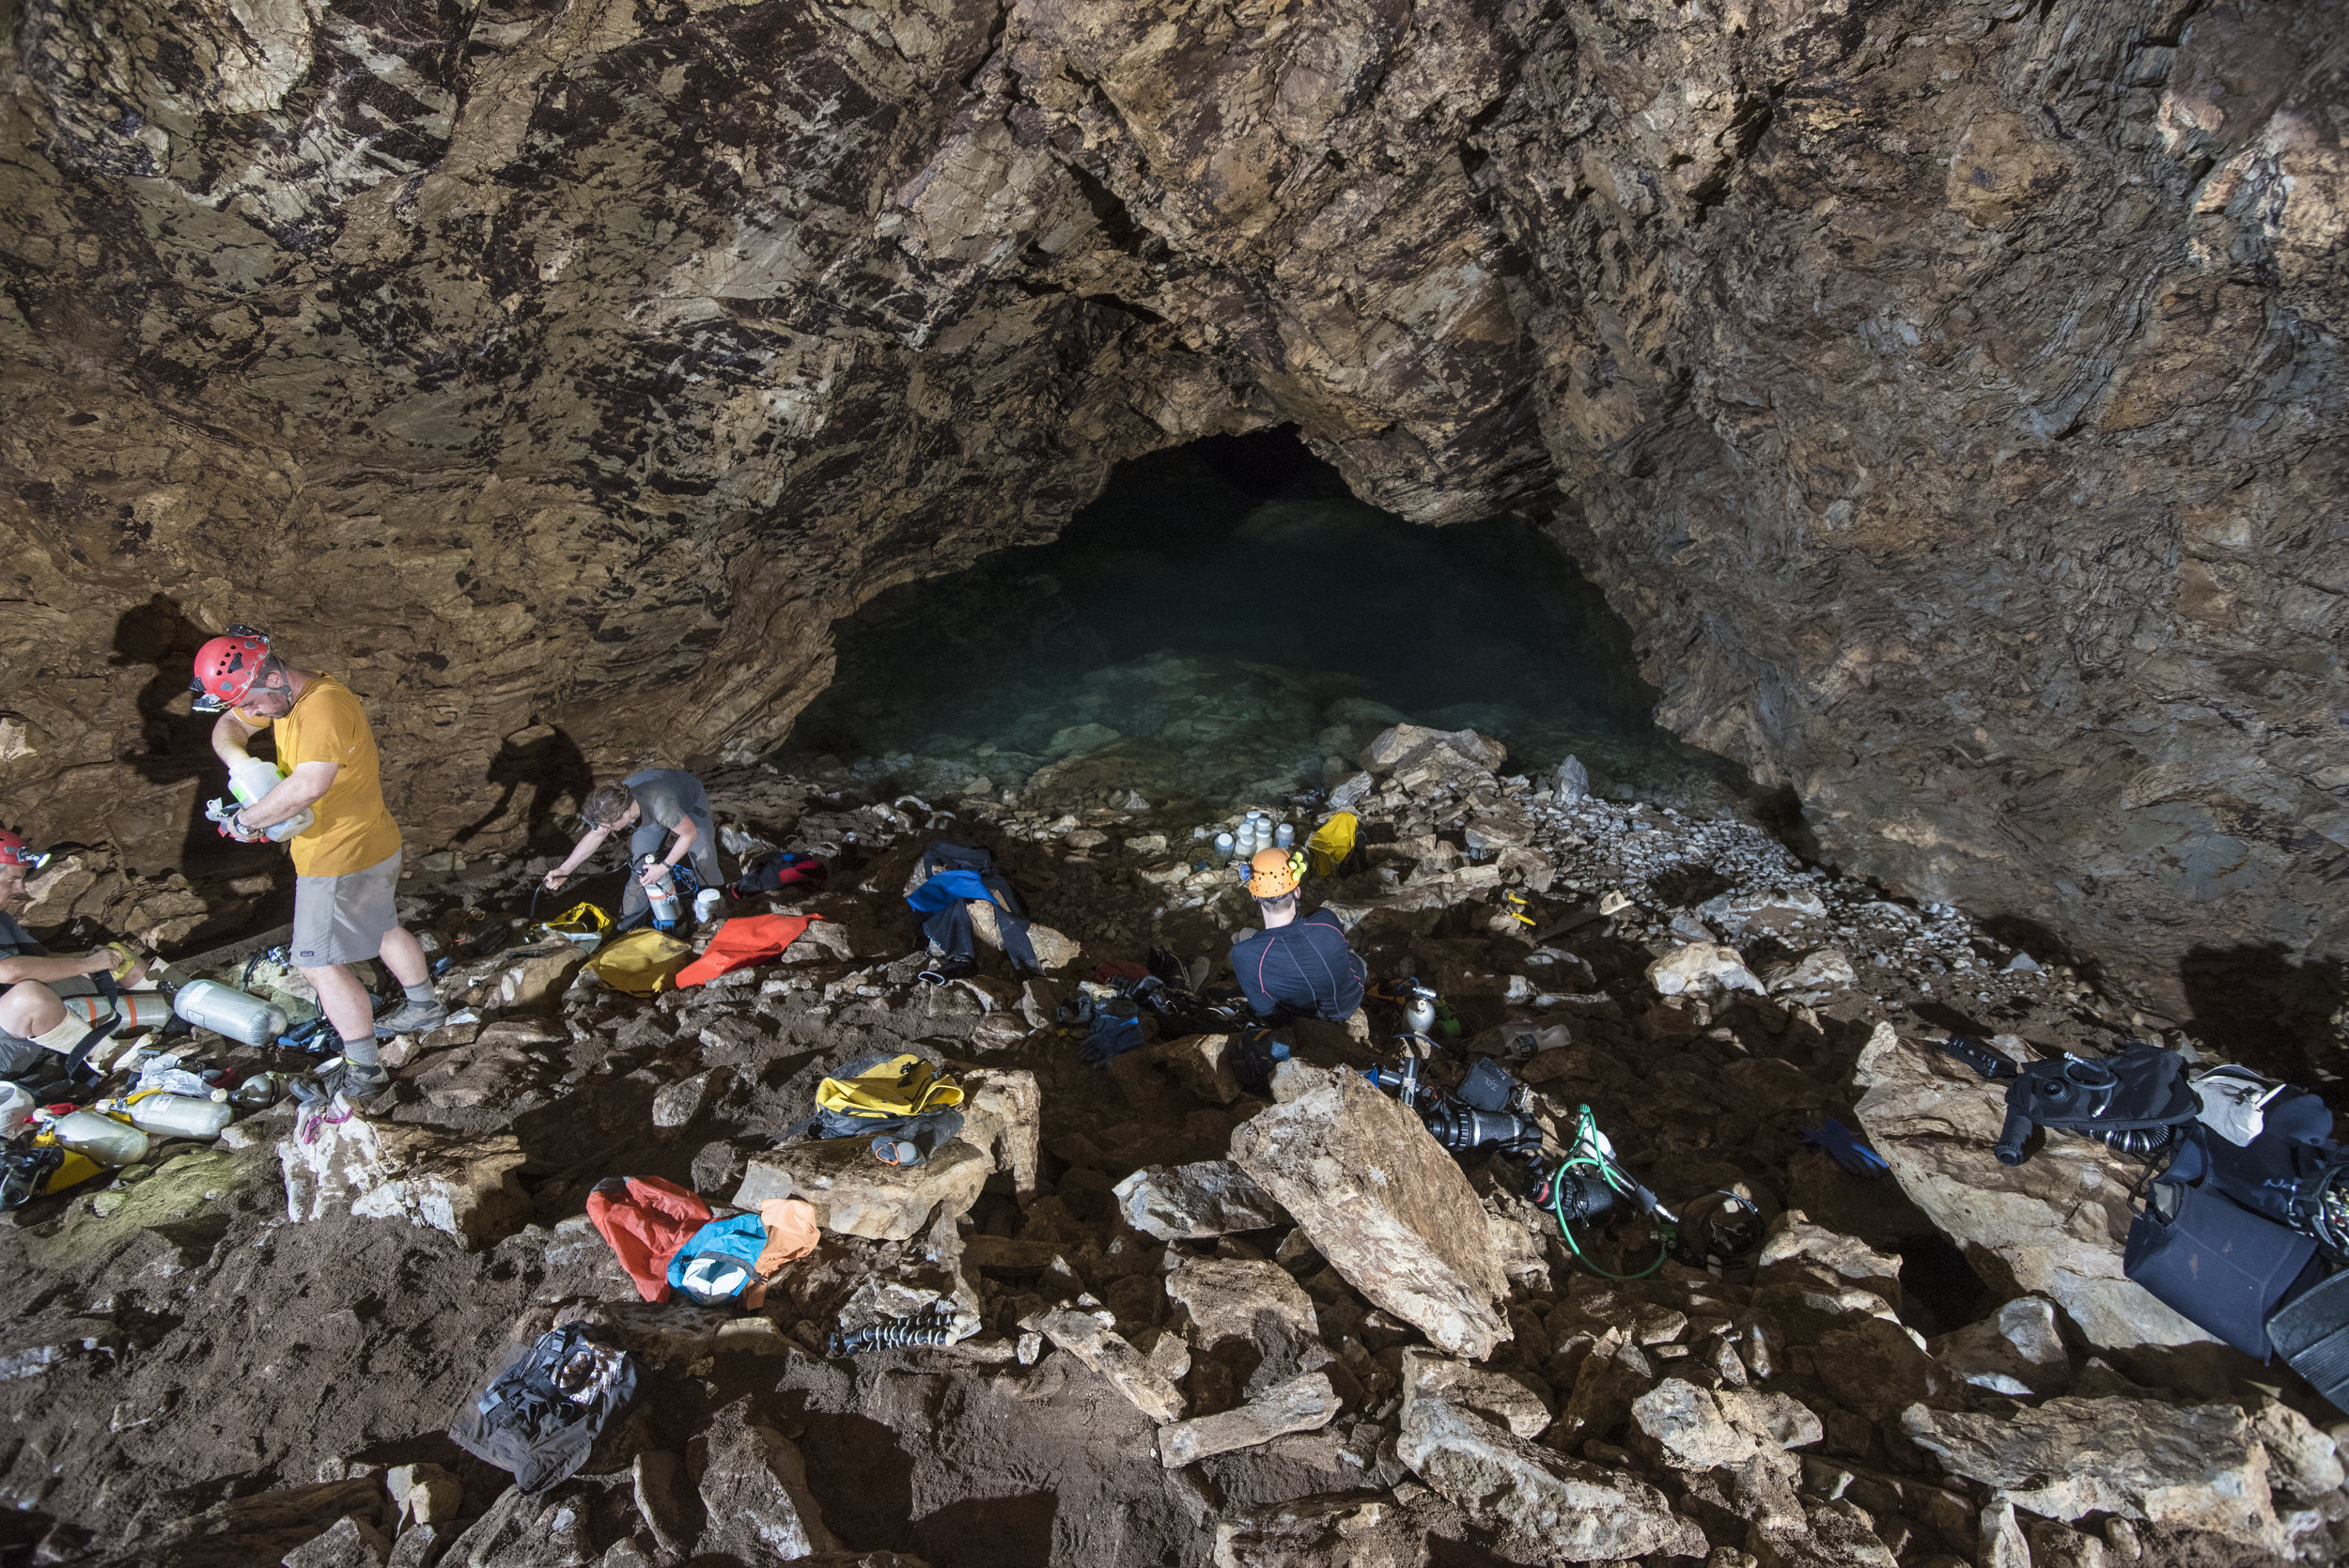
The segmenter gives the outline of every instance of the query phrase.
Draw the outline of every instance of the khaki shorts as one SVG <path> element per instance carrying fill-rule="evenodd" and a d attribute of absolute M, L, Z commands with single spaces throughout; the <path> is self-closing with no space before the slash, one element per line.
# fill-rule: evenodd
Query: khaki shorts
<path fill-rule="evenodd" d="M 333 877 L 298 877 L 292 934 L 288 946 L 289 960 L 297 968 L 317 968 L 351 963 L 378 956 L 382 938 L 397 926 L 396 890 L 402 856 L 398 851 L 377 864 L 357 872 Z"/>

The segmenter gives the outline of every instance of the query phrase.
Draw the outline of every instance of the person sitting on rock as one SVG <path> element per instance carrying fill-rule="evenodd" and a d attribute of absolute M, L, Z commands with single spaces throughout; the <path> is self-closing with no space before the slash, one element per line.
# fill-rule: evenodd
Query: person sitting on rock
<path fill-rule="evenodd" d="M 543 885 L 552 893 L 615 831 L 630 829 L 629 858 L 635 872 L 627 881 L 620 914 L 624 921 L 648 906 L 647 888 L 658 884 L 674 866 L 690 856 L 703 888 L 719 888 L 723 882 L 704 784 L 692 774 L 678 769 L 647 769 L 628 776 L 618 784 L 603 784 L 590 791 L 581 807 L 591 828 L 562 864 L 547 873 Z M 657 856 L 654 867 L 642 866 L 646 856 Z M 663 854 L 661 846 L 673 833 L 676 840 Z"/>
<path fill-rule="evenodd" d="M 213 751 L 234 772 L 249 760 L 248 740 L 272 728 L 280 781 L 258 800 L 239 809 L 222 830 L 245 843 L 266 843 L 265 830 L 312 810 L 316 820 L 288 841 L 297 879 L 289 953 L 292 964 L 314 986 L 322 1011 L 340 1038 L 341 1059 L 318 1076 L 319 1086 L 354 1105 L 387 1091 L 391 1079 L 378 1054 L 377 1037 L 429 1031 L 446 1020 L 448 1010 L 437 998 L 424 949 L 398 922 L 397 899 L 404 840 L 381 796 L 379 752 L 365 710 L 352 691 L 329 675 L 294 668 L 273 654 L 267 636 L 241 627 L 204 644 L 194 660 L 197 712 L 218 712 L 211 737 Z M 372 998 L 350 966 L 374 958 L 403 986 L 403 1004 L 381 1019 L 374 1017 Z"/>
<path fill-rule="evenodd" d="M 86 977 L 108 971 L 121 984 L 136 986 L 145 974 L 142 961 L 118 944 L 81 955 L 53 955 L 19 924 L 10 910 L 24 899 L 27 876 L 37 858 L 20 835 L 0 830 L 0 1078 L 30 1085 L 54 1076 L 46 1068 L 64 1065 L 92 1033 L 92 1026 L 68 1010 L 60 997 L 95 995 L 96 987 Z"/>
<path fill-rule="evenodd" d="M 1275 847 L 1260 850 L 1251 859 L 1248 889 L 1262 912 L 1263 929 L 1242 938 L 1231 950 L 1232 968 L 1252 1011 L 1267 1026 L 1302 1017 L 1343 1023 L 1359 1012 L 1365 991 L 1366 967 L 1350 950 L 1339 921 L 1326 909 L 1300 916 L 1299 891 L 1306 862 L 1301 851 Z"/>

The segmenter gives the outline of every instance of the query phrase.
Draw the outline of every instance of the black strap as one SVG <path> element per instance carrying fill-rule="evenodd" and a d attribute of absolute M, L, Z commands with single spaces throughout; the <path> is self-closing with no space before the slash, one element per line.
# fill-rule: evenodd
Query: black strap
<path fill-rule="evenodd" d="M 100 972 L 94 977 L 101 992 L 109 1001 L 112 1008 L 112 1017 L 103 1026 L 95 1026 L 67 1060 L 64 1072 L 69 1079 L 83 1079 L 86 1060 L 97 1045 L 115 1034 L 126 1019 L 120 1004 L 121 990 L 109 970 Z M 85 1081 L 96 1081 L 97 1075 L 91 1073 Z"/>

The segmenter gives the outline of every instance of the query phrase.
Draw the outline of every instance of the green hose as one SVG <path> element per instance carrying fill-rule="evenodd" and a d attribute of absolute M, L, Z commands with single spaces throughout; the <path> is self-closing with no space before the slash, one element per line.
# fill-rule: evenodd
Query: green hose
<path fill-rule="evenodd" d="M 1579 1107 L 1577 1146 L 1591 1149 L 1589 1156 L 1571 1156 L 1561 1163 L 1551 1181 L 1550 1210 L 1567 1246 L 1578 1260 L 1602 1277 L 1623 1282 L 1644 1278 L 1659 1269 L 1669 1253 L 1670 1242 L 1659 1240 L 1658 1255 L 1648 1266 L 1633 1274 L 1618 1274 L 1597 1264 L 1580 1248 L 1572 1234 L 1563 1207 L 1563 1187 L 1555 1175 L 1575 1168 L 1589 1168 L 1620 1195 L 1629 1196 L 1633 1183 L 1609 1157 L 1600 1153 L 1595 1116 L 1587 1103 Z"/>

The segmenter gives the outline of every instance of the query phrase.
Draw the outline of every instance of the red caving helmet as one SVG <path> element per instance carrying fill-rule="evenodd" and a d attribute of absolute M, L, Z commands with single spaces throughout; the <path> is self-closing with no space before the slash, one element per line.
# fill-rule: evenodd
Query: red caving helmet
<path fill-rule="evenodd" d="M 239 625 L 205 643 L 194 657 L 192 689 L 198 694 L 192 707 L 197 713 L 215 713 L 236 706 L 244 699 L 271 651 L 270 637 L 253 628 Z"/>
<path fill-rule="evenodd" d="M 17 833 L 0 828 L 0 864 L 10 863 L 35 867 L 45 858 L 31 850 L 25 840 Z"/>

